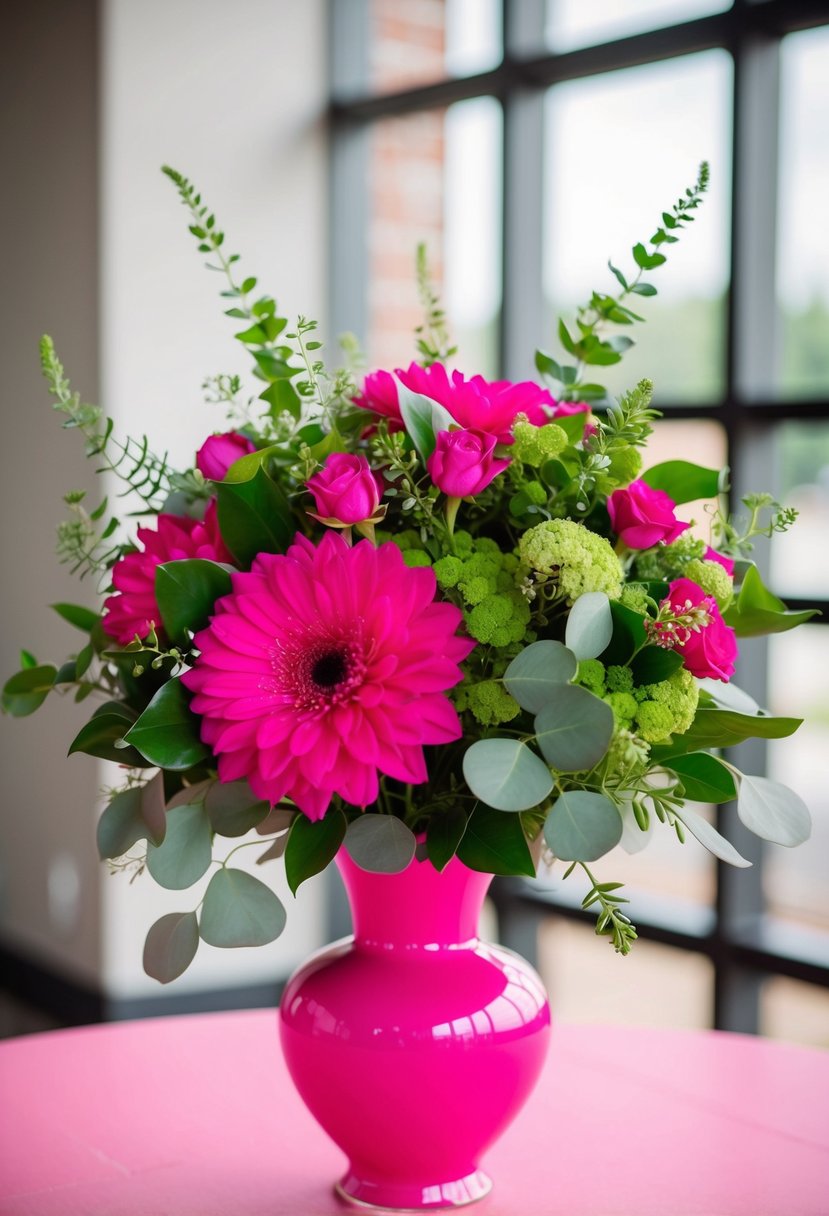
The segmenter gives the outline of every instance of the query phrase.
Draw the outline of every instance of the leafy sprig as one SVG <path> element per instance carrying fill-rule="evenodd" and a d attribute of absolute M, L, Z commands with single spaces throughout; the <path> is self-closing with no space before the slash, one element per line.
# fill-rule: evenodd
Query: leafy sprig
<path fill-rule="evenodd" d="M 564 875 L 566 879 L 579 864 L 592 886 L 582 901 L 582 908 L 586 910 L 598 904 L 598 914 L 595 931 L 597 936 L 608 936 L 616 952 L 623 955 L 628 955 L 638 934 L 630 920 L 620 909 L 620 905 L 629 902 L 627 898 L 617 894 L 623 884 L 616 882 L 599 883 L 584 862 L 573 862 Z"/>
<path fill-rule="evenodd" d="M 457 352 L 457 345 L 452 344 L 446 320 L 446 314 L 440 303 L 440 299 L 432 283 L 425 243 L 419 243 L 416 252 L 416 273 L 419 298 L 424 312 L 424 322 L 415 328 L 416 344 L 422 365 L 427 367 L 436 362 L 444 362 Z"/>
<path fill-rule="evenodd" d="M 769 538 L 775 533 L 785 533 L 794 525 L 799 513 L 796 508 L 783 506 L 769 493 L 755 493 L 744 496 L 741 501 L 749 512 L 747 520 L 727 516 L 718 508 L 713 521 L 713 542 L 716 549 L 723 553 L 738 557 L 746 557 L 754 549 L 753 540 L 761 536 Z"/>
<path fill-rule="evenodd" d="M 710 172 L 707 162 L 702 162 L 695 185 L 687 189 L 670 210 L 662 213 L 662 222 L 648 242 L 637 242 L 631 250 L 637 271 L 630 279 L 612 263 L 608 264 L 621 289 L 614 294 L 593 292 L 589 301 L 578 308 L 574 331 L 569 329 L 563 318 L 558 318 L 558 337 L 564 351 L 574 359 L 574 363 L 560 362 L 543 351 L 536 351 L 536 368 L 561 400 L 606 403 L 608 395 L 603 385 L 584 381 L 585 370 L 591 366 L 610 366 L 620 362 L 625 352 L 634 345 L 633 339 L 623 333 L 606 338 L 601 336 L 607 324 L 630 326 L 646 319 L 628 307 L 629 296 L 651 297 L 657 295 L 657 289 L 642 277 L 644 272 L 655 270 L 666 262 L 665 247 L 678 241 L 684 225 L 694 221 L 693 213 L 701 203 L 709 183 Z"/>

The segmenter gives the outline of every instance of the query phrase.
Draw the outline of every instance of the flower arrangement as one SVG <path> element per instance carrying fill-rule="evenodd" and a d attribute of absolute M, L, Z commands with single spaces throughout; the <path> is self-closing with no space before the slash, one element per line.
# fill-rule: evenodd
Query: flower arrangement
<path fill-rule="evenodd" d="M 800 721 L 767 715 L 732 684 L 740 637 L 791 629 L 813 614 L 789 611 L 764 585 L 750 555 L 755 537 L 787 530 L 797 514 L 762 494 L 746 497 L 747 521 L 727 514 L 725 473 L 678 460 L 648 466 L 642 453 L 656 417 L 647 380 L 616 401 L 586 373 L 617 362 L 632 342 L 625 332 L 641 320 L 630 304 L 656 292 L 646 275 L 660 266 L 701 201 L 709 178 L 704 165 L 697 182 L 667 213 L 650 241 L 633 247 L 634 278 L 611 266 L 619 290 L 593 293 L 572 326 L 558 324 L 565 362 L 537 352 L 541 383 L 493 381 L 447 369 L 454 347 L 421 250 L 417 270 L 425 314 L 410 367 L 360 376 L 355 342 L 344 341 L 345 368 L 326 371 L 312 320 L 288 321 L 252 277 L 240 278 L 214 217 L 189 181 L 169 168 L 200 250 L 225 277 L 226 314 L 241 324 L 236 336 L 252 356 L 259 394 L 246 400 L 238 376 L 218 376 L 206 382 L 206 398 L 227 408 L 228 430 L 209 435 L 183 473 L 153 453 L 147 439 L 118 439 L 111 420 L 72 391 L 50 338 L 42 340 L 42 366 L 64 426 L 80 430 L 99 469 L 123 480 L 145 520 L 133 537 L 104 501 L 89 511 L 81 493 L 66 495 L 70 518 L 59 527 L 59 554 L 81 576 L 95 574 L 106 593 L 100 612 L 67 603 L 54 608 L 88 640 L 60 669 L 23 652 L 21 670 L 4 685 L 3 707 L 14 715 L 30 714 L 53 692 L 101 701 L 68 749 L 117 762 L 124 776 L 98 822 L 98 852 L 115 865 L 145 868 L 164 887 L 181 891 L 213 872 L 198 910 L 165 915 L 148 932 L 144 967 L 164 983 L 184 972 L 202 940 L 216 946 L 262 945 L 282 932 L 286 911 L 269 884 L 211 853 L 215 837 L 245 838 L 236 848 L 260 845 L 260 862 L 283 856 L 291 890 L 326 866 L 343 846 L 363 869 L 396 873 L 417 857 L 441 871 L 455 854 L 472 870 L 534 877 L 540 853 L 584 873 L 599 932 L 626 954 L 636 936 L 617 883 L 597 880 L 590 866 L 621 842 L 633 850 L 659 830 L 690 834 L 725 862 L 748 864 L 689 802 L 736 802 L 740 819 L 759 836 L 790 847 L 809 836 L 809 811 L 794 793 L 766 778 L 743 775 L 718 750 L 747 738 L 789 736 Z M 677 518 L 677 504 L 701 501 L 706 533 Z"/>

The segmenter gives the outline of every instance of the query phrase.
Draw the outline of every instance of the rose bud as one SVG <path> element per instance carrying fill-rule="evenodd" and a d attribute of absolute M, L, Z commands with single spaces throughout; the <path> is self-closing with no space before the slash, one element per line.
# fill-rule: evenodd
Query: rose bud
<path fill-rule="evenodd" d="M 196 454 L 196 466 L 205 478 L 217 482 L 222 481 L 231 465 L 244 456 L 256 450 L 254 443 L 241 433 L 234 431 L 230 431 L 222 434 L 214 434 L 208 437 Z"/>
<path fill-rule="evenodd" d="M 427 469 L 434 484 L 449 497 L 461 498 L 479 493 L 488 486 L 493 479 L 509 465 L 509 460 L 497 458 L 493 454 L 498 441 L 495 435 L 477 430 L 442 431 L 437 434 L 435 450 L 427 461 Z"/>
<path fill-rule="evenodd" d="M 689 527 L 688 523 L 677 519 L 674 512 L 675 503 L 665 492 L 651 487 L 641 479 L 636 479 L 625 488 L 615 489 L 608 499 L 607 507 L 612 527 L 624 545 L 631 549 L 642 550 L 650 548 L 660 542 L 670 544 Z"/>
<path fill-rule="evenodd" d="M 323 467 L 306 482 L 306 487 L 314 497 L 316 509 L 315 517 L 325 523 L 342 526 L 349 526 L 371 520 L 375 521 L 385 513 L 379 504 L 383 488 L 381 480 L 371 469 L 365 456 L 335 452 L 328 456 Z"/>

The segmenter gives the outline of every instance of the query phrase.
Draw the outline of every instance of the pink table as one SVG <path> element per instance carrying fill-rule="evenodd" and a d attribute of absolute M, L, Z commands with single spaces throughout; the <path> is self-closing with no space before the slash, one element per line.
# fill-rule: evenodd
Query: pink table
<path fill-rule="evenodd" d="M 0 1043 L 0 1213 L 4 1216 L 323 1216 L 345 1212 L 330 1190 L 345 1161 L 312 1120 L 291 1088 L 279 1051 L 274 1012 L 255 1011 L 126 1023 L 36 1035 Z M 826 1216 L 829 1211 L 829 1054 L 734 1035 L 557 1026 L 546 1074 L 521 1117 L 484 1162 L 496 1181 L 493 1195 L 469 1211 L 489 1216 Z"/>

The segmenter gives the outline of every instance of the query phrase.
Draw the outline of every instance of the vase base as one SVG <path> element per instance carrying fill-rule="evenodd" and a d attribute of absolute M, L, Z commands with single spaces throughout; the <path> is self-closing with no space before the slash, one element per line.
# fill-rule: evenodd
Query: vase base
<path fill-rule="evenodd" d="M 492 1191 L 492 1181 L 484 1171 L 476 1170 L 466 1176 L 457 1180 L 429 1185 L 382 1183 L 367 1182 L 350 1171 L 334 1187 L 336 1194 L 351 1205 L 368 1210 L 417 1213 L 432 1210 L 458 1208 L 481 1200 Z"/>

